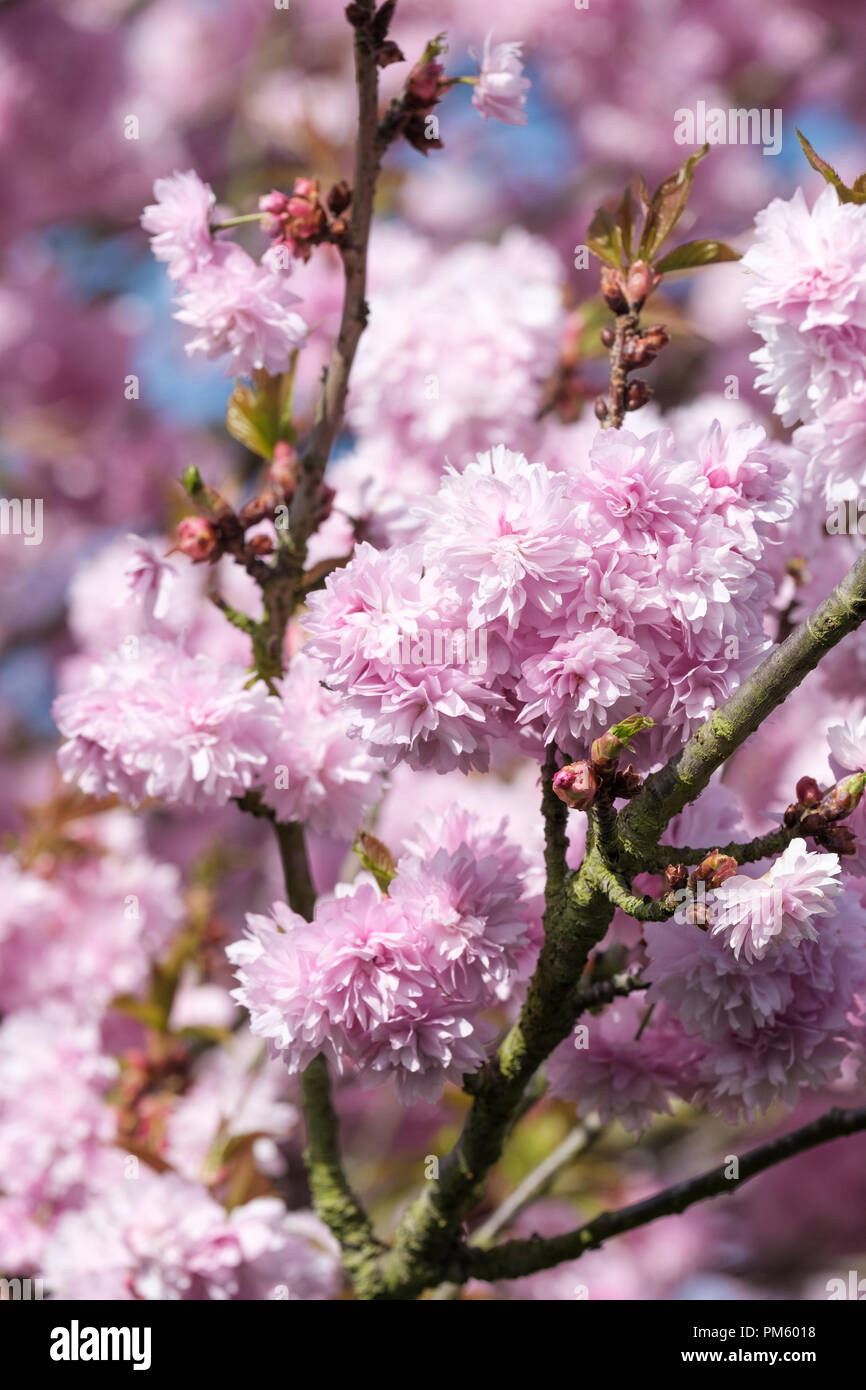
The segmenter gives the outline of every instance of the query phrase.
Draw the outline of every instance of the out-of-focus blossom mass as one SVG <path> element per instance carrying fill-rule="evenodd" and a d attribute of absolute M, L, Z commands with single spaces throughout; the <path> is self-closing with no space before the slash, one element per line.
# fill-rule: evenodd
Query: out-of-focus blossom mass
<path fill-rule="evenodd" d="M 270 6 L 243 0 L 37 0 L 4 7 L 0 41 L 0 771 L 0 1281 L 35 1277 L 55 1300 L 335 1300 L 370 1294 L 365 1278 L 402 1220 L 401 1259 L 422 1248 L 431 1211 L 448 1261 L 423 1287 L 455 1290 L 463 1241 L 551 1239 L 866 1097 L 866 635 L 859 597 L 830 619 L 803 623 L 863 558 L 866 529 L 866 218 L 862 12 L 840 0 L 593 0 L 583 8 L 550 0 Z M 702 1202 L 535 1273 L 466 1279 L 459 1296 L 472 1300 L 817 1300 L 866 1250 L 866 1124 L 850 1135 L 776 1165 L 720 1203 Z M 326 1116 L 375 1234 L 340 1231 L 350 1197 L 314 1169 Z M 784 639 L 829 648 L 790 681 Z M 468 1112 L 465 1149 L 445 1158 Z M 358 100 L 352 47 L 368 72 Z M 535 1173 L 562 1144 L 567 1163 Z"/>

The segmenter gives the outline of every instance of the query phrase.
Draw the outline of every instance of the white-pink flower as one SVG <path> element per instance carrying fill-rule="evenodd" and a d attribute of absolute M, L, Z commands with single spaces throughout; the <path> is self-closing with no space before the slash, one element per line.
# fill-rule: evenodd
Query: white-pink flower
<path fill-rule="evenodd" d="M 737 957 L 743 952 L 747 961 L 761 960 L 770 948 L 785 942 L 797 946 L 802 940 L 817 940 L 816 919 L 834 915 L 837 909 L 833 899 L 843 892 L 840 863 L 837 854 L 808 851 L 804 839 L 793 840 L 765 874 L 757 879 L 735 874 L 711 895 L 712 933 L 723 936 Z"/>
<path fill-rule="evenodd" d="M 292 352 L 304 344 L 308 326 L 294 308 L 301 301 L 288 287 L 288 274 L 267 264 L 258 264 L 240 247 L 234 244 L 220 244 L 211 260 L 185 279 L 175 318 L 198 331 L 185 347 L 188 355 L 202 355 L 210 359 L 228 356 L 227 375 L 248 376 L 260 368 L 275 376 L 288 370 Z"/>
<path fill-rule="evenodd" d="M 527 92 L 532 84 L 523 75 L 522 44 L 516 41 L 492 44 L 492 32 L 486 37 L 480 63 L 480 73 L 473 89 L 472 104 L 485 120 L 491 118 L 510 125 L 526 125 L 527 119 L 525 108 Z M 472 56 L 478 58 L 473 50 Z"/>
<path fill-rule="evenodd" d="M 145 207 L 141 220 L 142 228 L 151 234 L 151 248 L 156 259 L 167 263 L 167 272 L 172 279 L 179 280 L 202 268 L 212 259 L 215 247 L 210 230 L 210 215 L 216 201 L 213 191 L 193 170 L 157 180 L 154 185 L 155 203 Z"/>

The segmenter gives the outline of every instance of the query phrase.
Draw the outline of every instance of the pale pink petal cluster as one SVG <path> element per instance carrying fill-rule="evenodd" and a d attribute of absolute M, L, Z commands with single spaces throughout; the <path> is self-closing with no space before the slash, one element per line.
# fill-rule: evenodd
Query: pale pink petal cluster
<path fill-rule="evenodd" d="M 173 280 L 180 280 L 199 270 L 211 261 L 215 247 L 210 230 L 211 215 L 216 201 L 214 192 L 193 170 L 156 180 L 154 187 L 155 202 L 144 209 L 141 219 L 142 228 L 151 234 L 151 249 L 156 259 L 166 263 L 168 273 Z"/>
<path fill-rule="evenodd" d="M 349 736 L 350 718 L 341 697 L 324 686 L 325 669 L 302 650 L 293 657 L 288 672 L 278 686 L 282 709 L 282 727 L 271 748 L 271 779 L 264 784 L 263 801 L 275 811 L 280 821 L 308 822 L 314 829 L 339 837 L 354 837 L 364 814 L 381 796 L 383 763 L 369 752 L 363 740 Z"/>
<path fill-rule="evenodd" d="M 757 961 L 784 942 L 794 946 L 805 940 L 816 940 L 822 927 L 821 919 L 836 914 L 835 900 L 843 891 L 840 860 L 836 854 L 810 851 L 803 839 L 795 838 L 759 879 L 738 873 L 727 879 L 709 898 L 713 935 L 722 936 L 737 957 L 742 953 L 747 962 Z"/>
<path fill-rule="evenodd" d="M 301 1070 L 322 1051 L 342 1070 L 349 1062 L 358 1068 L 362 1082 L 381 1081 L 394 1074 L 402 1101 L 437 1098 L 445 1081 L 455 1082 L 481 1065 L 494 1031 L 482 1014 L 506 989 L 532 936 L 538 907 L 526 883 L 527 865 L 517 849 L 506 842 L 501 828 L 480 831 L 466 816 L 424 826 L 417 844 L 398 859 L 395 878 L 386 895 L 366 873 L 319 900 L 312 925 L 282 904 L 275 904 L 271 917 L 249 916 L 245 938 L 227 949 L 241 984 L 234 997 L 250 1011 L 252 1032 L 268 1041 L 272 1054 L 281 1056 L 292 1071 Z"/>
<path fill-rule="evenodd" d="M 114 794 L 131 803 L 157 798 L 197 807 L 221 805 L 250 788 L 267 770 L 272 746 L 280 731 L 280 705 L 261 683 L 247 689 L 249 676 L 243 667 L 215 661 L 201 653 L 191 658 L 177 645 L 146 635 L 89 667 L 82 686 L 56 699 L 53 716 L 65 740 L 57 757 L 66 780 L 73 781 L 88 795 Z"/>
<path fill-rule="evenodd" d="M 334 1297 L 340 1285 L 339 1250 L 326 1228 L 309 1212 L 287 1212 L 280 1199 L 261 1197 L 226 1212 L 204 1187 L 173 1174 L 143 1170 L 134 1181 L 116 1180 L 79 1210 L 62 1216 L 45 1249 L 44 1274 L 55 1298 L 76 1300 L 157 1301 L 196 1300 L 318 1300 Z"/>
<path fill-rule="evenodd" d="M 473 89 L 472 104 L 484 119 L 492 118 L 510 125 L 525 125 L 527 120 L 525 108 L 526 93 L 532 84 L 523 75 L 522 44 L 518 42 L 492 43 L 492 34 L 488 34 L 485 40 L 478 79 Z"/>

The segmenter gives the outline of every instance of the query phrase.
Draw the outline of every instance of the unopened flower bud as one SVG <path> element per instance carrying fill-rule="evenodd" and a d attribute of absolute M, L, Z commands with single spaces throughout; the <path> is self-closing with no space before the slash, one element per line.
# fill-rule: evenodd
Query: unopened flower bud
<path fill-rule="evenodd" d="M 300 460 L 296 449 L 287 441 L 280 440 L 274 445 L 273 457 L 269 469 L 269 479 L 277 491 L 287 500 L 291 500 L 296 488 L 300 471 Z"/>
<path fill-rule="evenodd" d="M 797 781 L 796 788 L 796 796 L 798 804 L 808 806 L 816 806 L 821 800 L 822 795 L 819 785 L 815 779 L 805 775 Z"/>
<path fill-rule="evenodd" d="M 605 773 L 615 771 L 621 752 L 629 747 L 629 740 L 636 734 L 653 726 L 653 720 L 639 714 L 634 714 L 621 721 L 596 739 L 591 746 L 591 757 L 593 765 L 598 772 Z"/>
<path fill-rule="evenodd" d="M 718 849 L 703 859 L 692 877 L 702 880 L 708 888 L 713 889 L 718 888 L 724 881 L 737 873 L 739 867 L 735 859 L 730 856 L 722 854 Z"/>
<path fill-rule="evenodd" d="M 608 306 L 614 314 L 621 315 L 629 312 L 629 305 L 626 298 L 624 285 L 621 272 L 617 269 L 607 265 L 602 266 L 600 281 L 601 292 Z"/>
<path fill-rule="evenodd" d="M 552 785 L 556 796 L 571 808 L 586 811 L 592 804 L 596 794 L 598 783 L 592 767 L 586 760 L 566 765 L 555 774 Z"/>
<path fill-rule="evenodd" d="M 653 287 L 658 283 L 658 278 L 645 261 L 637 260 L 629 268 L 625 284 L 626 295 L 631 306 L 635 308 L 640 307 Z"/>
<path fill-rule="evenodd" d="M 600 336 L 603 346 L 609 349 L 613 346 L 615 339 L 615 330 L 609 326 L 604 326 L 600 332 Z"/>
<path fill-rule="evenodd" d="M 653 392 L 650 386 L 643 380 L 637 379 L 629 383 L 627 392 L 626 409 L 630 411 L 636 410 L 647 404 L 652 397 Z"/>
<path fill-rule="evenodd" d="M 821 800 L 820 808 L 825 820 L 831 822 L 842 819 L 851 813 L 859 804 L 866 786 L 866 774 L 855 773 L 839 781 Z"/>
<path fill-rule="evenodd" d="M 682 864 L 670 864 L 666 867 L 664 876 L 666 886 L 669 891 L 679 890 L 685 887 L 688 881 L 688 872 L 686 866 Z"/>
<path fill-rule="evenodd" d="M 217 557 L 221 549 L 218 535 L 211 523 L 201 517 L 187 516 L 180 521 L 176 529 L 177 549 L 197 563 L 208 561 Z"/>
<path fill-rule="evenodd" d="M 409 76 L 404 94 L 404 102 L 407 107 L 417 112 L 429 111 L 438 101 L 439 85 L 444 73 L 444 67 L 438 62 L 432 60 L 416 64 Z"/>
<path fill-rule="evenodd" d="M 257 557 L 262 557 L 273 553 L 274 547 L 274 543 L 271 537 L 265 534 L 260 533 L 250 538 L 248 545 L 250 552 Z"/>
<path fill-rule="evenodd" d="M 595 399 L 594 406 L 594 412 L 597 419 L 602 422 L 606 421 L 608 414 L 608 405 L 604 397 L 600 395 Z"/>

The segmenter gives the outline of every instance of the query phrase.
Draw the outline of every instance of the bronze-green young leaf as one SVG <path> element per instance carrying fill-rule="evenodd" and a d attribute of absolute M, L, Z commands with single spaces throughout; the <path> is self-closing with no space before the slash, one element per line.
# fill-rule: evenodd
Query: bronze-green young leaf
<path fill-rule="evenodd" d="M 797 129 L 797 135 L 804 153 L 810 165 L 823 176 L 826 182 L 834 187 L 841 203 L 855 203 L 860 204 L 866 202 L 866 174 L 859 176 L 852 187 L 847 186 L 836 171 L 829 163 L 819 156 L 805 136 Z"/>
<path fill-rule="evenodd" d="M 387 846 L 380 839 L 365 831 L 360 831 L 353 848 L 361 860 L 363 867 L 373 874 L 381 890 L 386 893 L 391 882 L 396 875 L 396 866 L 393 856 Z"/>
<path fill-rule="evenodd" d="M 231 435 L 254 453 L 267 460 L 272 458 L 275 444 L 280 440 L 294 441 L 294 432 L 291 421 L 295 362 L 298 354 L 294 353 L 289 371 L 278 376 L 270 376 L 264 372 L 256 372 L 252 384 L 237 382 L 228 404 L 226 418 L 226 428 Z"/>
<path fill-rule="evenodd" d="M 587 232 L 586 243 L 591 252 L 604 262 L 618 269 L 622 266 L 622 250 L 623 246 L 622 235 L 614 214 L 604 207 L 599 207 L 593 217 Z"/>
<path fill-rule="evenodd" d="M 691 156 L 672 174 L 664 179 L 652 195 L 648 214 L 645 220 L 638 250 L 638 257 L 651 261 L 663 243 L 676 227 L 686 208 L 696 166 L 709 152 L 710 144 L 704 144 L 698 152 Z"/>
<path fill-rule="evenodd" d="M 677 247 L 655 263 L 655 269 L 662 273 L 699 267 L 718 263 L 736 261 L 740 259 L 740 253 L 724 243 L 709 239 L 686 242 Z"/>

